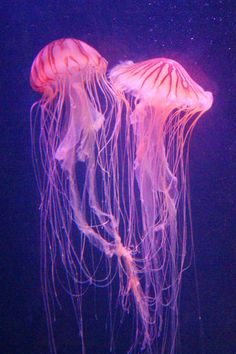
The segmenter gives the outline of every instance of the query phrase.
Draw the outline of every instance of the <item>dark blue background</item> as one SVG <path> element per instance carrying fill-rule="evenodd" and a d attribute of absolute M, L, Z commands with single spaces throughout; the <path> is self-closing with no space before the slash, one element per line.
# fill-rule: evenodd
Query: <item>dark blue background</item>
<path fill-rule="evenodd" d="M 39 198 L 32 168 L 29 123 L 29 113 L 31 105 L 38 97 L 29 86 L 30 65 L 38 51 L 52 40 L 62 37 L 73 37 L 81 39 L 95 47 L 110 62 L 110 68 L 120 60 L 143 60 L 157 56 L 166 56 L 178 60 L 202 86 L 214 93 L 214 106 L 199 122 L 192 137 L 190 165 L 191 195 L 196 259 L 202 320 L 202 324 L 198 322 L 195 280 L 192 268 L 185 273 L 181 305 L 181 323 L 182 345 L 178 353 L 232 354 L 236 352 L 236 197 L 236 97 L 235 90 L 236 68 L 236 47 L 235 43 L 236 29 L 236 1 L 110 1 L 106 0 L 90 1 L 11 1 L 1 0 L 1 84 L 1 164 L 0 175 L 2 179 L 1 212 L 1 328 L 3 335 L 0 344 L 2 354 L 43 354 L 48 352 L 46 324 L 40 287 L 39 246 Z M 58 354 L 74 354 L 79 353 L 75 321 L 67 299 L 56 323 Z M 85 302 L 86 310 L 85 317 L 88 336 L 88 353 L 108 353 L 108 334 L 104 334 L 104 326 L 93 317 L 93 307 L 89 307 L 90 299 Z M 100 291 L 97 295 L 100 318 L 106 310 L 106 301 Z M 122 333 L 117 353 L 124 353 L 124 345 L 129 335 L 127 327 Z"/>

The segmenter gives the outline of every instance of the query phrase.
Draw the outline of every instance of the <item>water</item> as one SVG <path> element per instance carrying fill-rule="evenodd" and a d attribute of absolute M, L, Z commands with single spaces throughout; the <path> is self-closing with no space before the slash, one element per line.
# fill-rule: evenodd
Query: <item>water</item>
<path fill-rule="evenodd" d="M 3 307 L 3 353 L 36 354 L 49 352 L 45 317 L 40 286 L 39 203 L 39 198 L 32 168 L 30 145 L 29 120 L 30 106 L 38 97 L 29 86 L 30 67 L 34 57 L 42 47 L 52 40 L 65 36 L 80 38 L 94 47 L 109 61 L 109 69 L 120 61 L 128 60 L 139 61 L 159 56 L 171 58 L 180 62 L 200 85 L 214 93 L 214 106 L 197 125 L 192 139 L 190 159 L 190 177 L 194 238 L 202 321 L 198 320 L 198 307 L 193 267 L 184 274 L 181 307 L 181 337 L 178 353 L 220 353 L 230 354 L 235 352 L 235 290 L 233 286 L 235 277 L 235 198 L 236 194 L 235 177 L 236 146 L 235 141 L 235 60 L 236 49 L 233 39 L 235 28 L 235 6 L 233 1 L 216 1 L 183 3 L 158 1 L 94 1 L 42 2 L 35 4 L 25 2 L 3 1 L 1 5 L 3 15 L 3 48 L 1 55 L 4 68 L 1 75 L 2 83 L 2 118 L 1 159 L 2 165 L 1 172 L 3 192 L 1 200 L 2 214 Z M 87 293 L 84 302 L 85 327 L 89 339 L 87 345 L 88 353 L 108 353 L 109 332 L 103 326 L 98 326 L 95 317 L 102 318 L 107 309 L 106 294 L 98 289 L 95 298 L 93 291 Z M 61 291 L 62 311 L 58 310 L 56 325 L 58 353 L 67 354 L 79 353 L 79 344 L 73 312 L 69 301 Z M 129 337 L 129 323 L 125 323 L 121 331 L 117 354 L 124 353 L 125 343 Z"/>

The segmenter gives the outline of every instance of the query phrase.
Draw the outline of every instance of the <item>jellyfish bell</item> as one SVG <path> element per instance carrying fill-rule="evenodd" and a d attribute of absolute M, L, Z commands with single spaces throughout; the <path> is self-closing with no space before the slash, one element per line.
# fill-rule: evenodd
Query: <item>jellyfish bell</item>
<path fill-rule="evenodd" d="M 142 99 L 157 106 L 162 105 L 176 107 L 186 107 L 201 111 L 210 109 L 213 100 L 211 92 L 206 92 L 192 79 L 184 68 L 180 64 L 173 60 L 165 58 L 157 58 L 138 63 L 133 63 L 131 60 L 118 65 L 111 70 L 110 77 L 115 87 L 119 88 L 123 91 L 131 93 L 132 96 Z"/>
<path fill-rule="evenodd" d="M 102 75 L 106 73 L 107 65 L 107 61 L 93 48 L 81 40 L 70 38 L 63 38 L 52 42 L 43 48 L 38 54 L 32 64 L 30 80 L 31 85 L 34 90 L 49 96 L 51 91 L 59 90 L 59 86 L 67 81 L 72 80 L 73 82 L 85 80 L 89 75 L 94 76 L 95 74 Z"/>

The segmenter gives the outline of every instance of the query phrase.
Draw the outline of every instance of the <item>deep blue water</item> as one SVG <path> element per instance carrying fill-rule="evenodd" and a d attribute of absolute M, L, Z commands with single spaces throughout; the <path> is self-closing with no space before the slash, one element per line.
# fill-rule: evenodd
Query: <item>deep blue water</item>
<path fill-rule="evenodd" d="M 235 91 L 236 69 L 236 47 L 235 43 L 236 27 L 236 1 L 110 1 L 106 0 L 90 1 L 10 1 L 2 0 L 0 13 L 2 18 L 1 29 L 1 151 L 1 234 L 1 329 L 2 335 L 0 352 L 4 354 L 49 354 L 46 323 L 43 307 L 40 280 L 39 197 L 32 167 L 29 124 L 29 113 L 31 105 L 39 97 L 29 86 L 30 65 L 38 51 L 52 40 L 62 37 L 73 37 L 81 39 L 93 46 L 108 60 L 110 68 L 121 60 L 139 61 L 154 57 L 166 56 L 179 61 L 200 85 L 214 93 L 214 103 L 212 108 L 197 125 L 192 139 L 190 159 L 190 179 L 195 248 L 202 321 L 201 326 L 198 320 L 196 287 L 192 268 L 185 273 L 183 284 L 181 307 L 181 346 L 178 353 L 189 354 L 236 354 L 236 167 L 236 95 Z M 70 302 L 65 298 L 56 323 L 58 354 L 73 354 L 80 353 L 73 313 L 70 309 Z M 108 354 L 108 334 L 94 318 L 92 302 L 87 298 L 84 303 L 86 323 L 85 327 L 89 338 L 87 346 L 89 354 Z M 102 293 L 98 292 L 99 306 L 98 315 L 102 316 L 107 303 Z M 127 328 L 123 332 L 117 354 L 124 354 L 124 345 L 129 335 Z"/>

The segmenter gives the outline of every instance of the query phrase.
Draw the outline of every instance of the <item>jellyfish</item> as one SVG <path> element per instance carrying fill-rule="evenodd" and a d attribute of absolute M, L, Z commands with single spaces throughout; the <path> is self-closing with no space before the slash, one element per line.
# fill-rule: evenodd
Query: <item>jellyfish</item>
<path fill-rule="evenodd" d="M 205 91 L 193 80 L 182 66 L 174 60 L 163 58 L 156 58 L 137 63 L 128 61 L 115 66 L 110 73 L 111 82 L 124 106 L 123 123 L 126 132 L 116 132 L 123 135 L 125 143 L 121 153 L 123 162 L 128 166 L 128 172 L 120 179 L 121 189 L 129 197 L 121 196 L 127 206 L 124 216 L 125 229 L 130 231 L 126 233 L 125 244 L 134 250 L 132 262 L 136 265 L 135 271 L 140 290 L 133 293 L 137 303 L 137 313 L 140 319 L 137 325 L 137 342 L 143 336 L 142 348 L 146 348 L 146 352 L 167 353 L 175 353 L 178 324 L 178 308 L 180 288 L 183 271 L 187 266 L 185 259 L 187 251 L 187 243 L 188 233 L 191 233 L 191 217 L 189 205 L 188 182 L 188 170 L 189 142 L 194 127 L 201 116 L 211 107 L 213 100 L 212 93 Z M 139 305 L 142 297 L 142 306 Z"/>
<path fill-rule="evenodd" d="M 36 177 L 41 199 L 40 210 L 42 287 L 49 335 L 51 353 L 57 353 L 53 321 L 56 305 L 61 307 L 60 296 L 62 288 L 71 298 L 81 339 L 82 354 L 86 352 L 86 336 L 84 332 L 82 310 L 83 298 L 91 286 L 108 289 L 110 322 L 110 352 L 115 348 L 116 329 L 123 320 L 112 307 L 115 301 L 132 320 L 134 328 L 129 348 L 130 353 L 137 351 L 165 353 L 174 351 L 178 324 L 178 301 L 182 274 L 185 267 L 186 246 L 190 213 L 188 207 L 188 162 L 189 140 L 194 126 L 203 113 L 212 106 L 212 94 L 205 91 L 193 81 L 180 64 L 168 59 L 155 59 L 140 63 L 125 62 L 114 67 L 107 77 L 107 61 L 92 47 L 78 39 L 66 38 L 51 42 L 39 52 L 32 65 L 30 81 L 33 89 L 43 96 L 31 108 L 32 152 Z M 116 280 L 119 285 L 118 292 L 110 289 Z"/>
<path fill-rule="evenodd" d="M 102 199 L 104 193 L 109 193 L 105 188 L 98 192 L 98 178 L 103 186 L 106 181 L 110 165 L 106 147 L 108 143 L 106 135 L 111 130 L 104 120 L 105 113 L 108 118 L 113 106 L 112 90 L 106 78 L 107 61 L 93 48 L 80 40 L 69 38 L 53 41 L 40 51 L 32 64 L 30 80 L 33 89 L 42 94 L 42 98 L 32 106 L 31 115 L 32 150 L 36 177 L 41 197 L 40 215 L 42 254 L 42 283 L 51 349 L 52 352 L 56 352 L 52 320 L 52 314 L 55 302 L 60 302 L 57 293 L 58 284 L 70 294 L 77 317 L 84 352 L 83 334 L 80 296 L 83 291 L 82 286 L 88 286 L 95 282 L 95 266 L 89 268 L 85 261 L 86 246 L 87 242 L 109 257 L 113 254 L 113 244 L 109 238 L 112 231 L 109 225 L 112 221 L 111 207 L 108 201 L 106 209 L 102 208 L 98 195 Z M 73 235 L 74 224 L 77 228 L 78 235 Z M 98 229 L 102 229 L 109 235 L 103 236 Z M 109 280 L 105 279 L 98 280 L 99 285 Z M 64 269 L 64 279 L 61 275 L 59 269 Z M 94 263 L 90 255 L 90 264 Z M 50 294 L 54 293 L 54 301 Z"/>
<path fill-rule="evenodd" d="M 42 287 L 49 335 L 50 349 L 53 354 L 57 352 L 53 322 L 56 304 L 61 307 L 60 297 L 61 287 L 70 296 L 75 313 L 81 339 L 82 353 L 87 352 L 83 327 L 82 298 L 90 286 L 110 288 L 112 282 L 118 277 L 120 285 L 119 293 L 120 301 L 124 310 L 129 311 L 128 297 L 131 291 L 142 316 L 148 318 L 148 311 L 138 277 L 138 270 L 134 259 L 132 245 L 126 242 L 126 212 L 120 182 L 125 166 L 119 164 L 120 127 L 123 105 L 113 89 L 106 76 L 107 62 L 95 49 L 80 40 L 68 38 L 54 41 L 40 51 L 32 64 L 30 81 L 33 89 L 41 94 L 42 98 L 31 107 L 31 119 L 32 151 L 36 177 L 41 199 L 40 211 Z M 113 330 L 111 329 L 111 347 L 113 347 Z M 115 327 L 112 321 L 111 328 Z"/>

